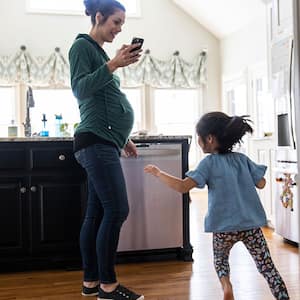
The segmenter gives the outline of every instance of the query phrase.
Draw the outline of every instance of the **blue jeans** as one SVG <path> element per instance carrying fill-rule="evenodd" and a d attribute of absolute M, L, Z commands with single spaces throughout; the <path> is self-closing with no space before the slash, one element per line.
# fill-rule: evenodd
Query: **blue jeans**
<path fill-rule="evenodd" d="M 84 275 L 84 281 L 99 281 L 102 283 L 113 283 L 117 282 L 115 270 L 115 261 L 121 226 L 128 216 L 129 210 L 126 187 L 123 173 L 120 162 L 120 156 L 118 150 L 113 146 L 101 144 L 96 144 L 80 150 L 75 153 L 75 157 L 86 171 L 88 183 L 88 198 L 86 211 L 80 234 L 80 247 L 82 259 Z"/>

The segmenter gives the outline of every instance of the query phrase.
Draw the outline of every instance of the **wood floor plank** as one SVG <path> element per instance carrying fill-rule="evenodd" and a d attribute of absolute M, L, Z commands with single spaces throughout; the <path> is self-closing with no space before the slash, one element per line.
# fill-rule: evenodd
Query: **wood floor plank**
<path fill-rule="evenodd" d="M 222 292 L 216 275 L 213 266 L 211 235 L 203 232 L 203 218 L 206 207 L 206 193 L 193 193 L 191 207 L 191 242 L 194 248 L 194 262 L 168 261 L 151 263 L 123 264 L 117 265 L 118 279 L 124 284 L 145 295 L 145 300 L 222 300 Z M 0 300 L 77 300 L 96 299 L 81 296 L 81 285 L 82 271 L 77 271 L 52 270 L 50 271 L 41 271 L 0 274 Z M 237 244 L 233 249 L 230 259 L 231 265 L 231 274 L 236 300 L 269 300 L 273 299 L 265 280 L 258 272 L 251 258 L 242 244 Z M 270 229 L 264 229 L 273 259 L 277 267 L 285 281 L 290 293 L 291 300 L 300 300 L 299 262 L 299 253 L 297 248 L 286 243 Z"/>

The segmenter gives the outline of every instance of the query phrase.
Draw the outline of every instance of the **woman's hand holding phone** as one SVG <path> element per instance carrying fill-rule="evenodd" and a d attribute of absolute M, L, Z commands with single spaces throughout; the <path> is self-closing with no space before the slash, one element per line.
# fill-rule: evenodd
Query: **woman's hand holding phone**
<path fill-rule="evenodd" d="M 134 37 L 132 40 L 130 47 L 129 45 L 130 49 L 129 52 L 133 54 L 132 55 L 133 57 L 137 55 L 139 55 L 142 50 L 142 48 L 144 40 L 145 39 L 141 38 Z"/>
<path fill-rule="evenodd" d="M 134 47 L 129 51 L 132 52 L 136 50 L 140 50 L 142 48 L 144 40 L 143 38 L 134 37 L 132 40 L 131 45 L 135 45 L 137 47 Z"/>
<path fill-rule="evenodd" d="M 133 38 L 131 45 L 123 45 L 119 51 L 118 49 L 116 56 L 111 60 L 107 63 L 107 65 L 112 74 L 116 69 L 120 67 L 124 67 L 134 63 L 138 61 L 141 55 L 140 53 L 142 52 L 143 39 L 139 38 Z"/>

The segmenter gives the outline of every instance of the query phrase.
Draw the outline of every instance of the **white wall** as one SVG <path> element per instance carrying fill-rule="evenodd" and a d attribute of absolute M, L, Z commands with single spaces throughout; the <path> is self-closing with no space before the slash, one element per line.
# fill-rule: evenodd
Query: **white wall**
<path fill-rule="evenodd" d="M 153 56 L 162 59 L 169 58 L 175 50 L 179 51 L 184 59 L 191 61 L 203 48 L 207 48 L 208 52 L 208 80 L 207 101 L 204 108 L 206 110 L 212 110 L 219 109 L 221 104 L 220 81 L 220 68 L 221 64 L 220 59 L 220 47 L 219 40 L 176 6 L 169 0 L 141 0 L 142 18 L 135 19 L 128 18 L 122 32 L 111 45 L 105 45 L 108 53 L 112 56 L 115 51 L 124 43 L 129 43 L 133 36 L 142 36 L 145 40 L 144 49 L 150 49 Z M 30 53 L 34 56 L 48 56 L 53 51 L 55 47 L 60 47 L 62 53 L 66 56 L 69 48 L 77 33 L 81 33 L 88 32 L 90 28 L 90 19 L 86 16 L 47 15 L 31 14 L 26 13 L 26 0 L 0 0 L 0 34 L 2 38 L 0 46 L 0 55 L 11 55 L 16 53 L 21 45 L 25 45 Z"/>
<path fill-rule="evenodd" d="M 267 15 L 263 14 L 256 18 L 253 22 L 227 38 L 221 41 L 222 72 L 222 77 L 231 77 L 235 75 L 245 71 L 246 68 L 253 65 L 267 62 L 267 23 L 266 16 Z"/>

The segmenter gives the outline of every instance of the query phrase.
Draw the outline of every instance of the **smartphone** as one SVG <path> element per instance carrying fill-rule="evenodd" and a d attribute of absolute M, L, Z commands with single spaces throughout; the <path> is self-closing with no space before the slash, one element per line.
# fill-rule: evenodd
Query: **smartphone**
<path fill-rule="evenodd" d="M 143 38 L 134 37 L 132 40 L 131 44 L 138 44 L 136 43 L 140 44 L 140 45 L 134 48 L 129 52 L 131 52 L 141 49 L 143 44 L 144 40 Z"/>

